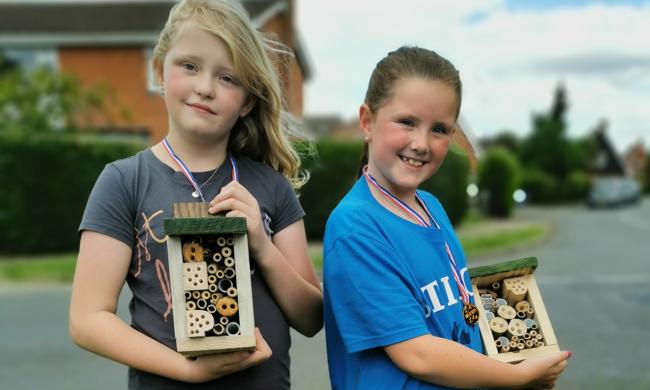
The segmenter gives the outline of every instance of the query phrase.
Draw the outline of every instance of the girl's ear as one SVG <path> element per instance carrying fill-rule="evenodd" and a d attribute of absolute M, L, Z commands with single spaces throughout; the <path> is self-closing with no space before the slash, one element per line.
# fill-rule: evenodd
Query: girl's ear
<path fill-rule="evenodd" d="M 254 107 L 257 101 L 257 97 L 249 93 L 246 99 L 246 101 L 242 107 L 240 111 L 240 117 L 243 118 L 249 114 L 250 112 Z"/>
<path fill-rule="evenodd" d="M 365 141 L 368 142 L 371 140 L 371 131 L 373 119 L 372 113 L 368 105 L 365 103 L 360 106 L 359 111 L 359 125 L 363 133 Z"/>

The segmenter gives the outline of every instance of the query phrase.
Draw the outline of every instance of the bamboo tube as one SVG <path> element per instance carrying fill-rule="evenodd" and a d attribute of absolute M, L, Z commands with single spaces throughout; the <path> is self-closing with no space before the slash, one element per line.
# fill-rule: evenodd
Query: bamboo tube
<path fill-rule="evenodd" d="M 511 335 L 512 336 L 522 337 L 526 332 L 526 327 L 522 320 L 517 319 L 513 319 L 508 323 L 507 330 L 507 334 Z"/>
<path fill-rule="evenodd" d="M 196 306 L 197 308 L 202 310 L 206 308 L 207 306 L 207 301 L 204 299 L 198 299 L 196 302 Z"/>
<path fill-rule="evenodd" d="M 503 335 L 506 331 L 508 327 L 508 324 L 506 320 L 500 317 L 496 317 L 489 321 L 490 330 L 491 329 L 494 335 L 498 336 Z"/>
<path fill-rule="evenodd" d="M 222 270 L 218 270 L 216 273 L 216 277 L 219 279 L 223 279 L 224 277 L 224 271 Z"/>
<path fill-rule="evenodd" d="M 495 304 L 497 307 L 497 308 L 504 305 L 507 305 L 507 301 L 506 300 L 502 298 L 499 298 L 495 300 Z"/>
<path fill-rule="evenodd" d="M 507 301 L 509 305 L 513 306 L 517 302 L 521 301 L 525 298 L 527 291 L 527 287 L 525 283 L 523 278 L 519 277 L 503 279 L 502 290 L 502 294 L 503 298 Z"/>
<path fill-rule="evenodd" d="M 529 333 L 525 333 L 522 337 L 525 339 L 523 340 L 529 340 L 531 339 L 531 335 Z"/>
<path fill-rule="evenodd" d="M 208 283 L 211 284 L 215 284 L 217 280 L 217 277 L 214 275 L 212 274 L 208 276 Z"/>
<path fill-rule="evenodd" d="M 212 314 L 216 312 L 216 306 L 213 304 L 209 304 L 206 309 L 208 312 Z"/>
<path fill-rule="evenodd" d="M 226 325 L 229 323 L 229 319 L 226 317 L 221 317 L 219 321 L 219 322 L 225 326 Z"/>
<path fill-rule="evenodd" d="M 210 299 L 210 295 L 211 295 L 209 291 L 202 291 L 201 296 L 201 298 L 205 300 L 209 300 Z"/>
<path fill-rule="evenodd" d="M 543 341 L 543 339 L 544 339 L 542 334 L 540 333 L 538 333 L 535 338 L 538 341 Z"/>
<path fill-rule="evenodd" d="M 232 254 L 232 249 L 231 249 L 228 247 L 224 247 L 221 249 L 221 253 L 224 258 L 227 258 L 231 256 Z"/>
<path fill-rule="evenodd" d="M 218 283 L 218 290 L 226 294 L 229 288 L 233 287 L 232 281 L 229 279 L 221 279 Z"/>
<path fill-rule="evenodd" d="M 196 303 L 193 301 L 187 301 L 186 304 L 186 310 L 192 310 L 196 309 Z"/>
<path fill-rule="evenodd" d="M 501 287 L 501 283 L 498 281 L 496 281 L 492 283 L 491 286 L 494 291 L 498 291 Z"/>
<path fill-rule="evenodd" d="M 216 324 L 215 324 L 213 328 L 213 332 L 218 336 L 223 335 L 225 331 L 225 327 L 222 324 L 218 323 Z"/>
<path fill-rule="evenodd" d="M 517 311 L 516 316 L 517 318 L 522 320 L 526 318 L 526 313 L 523 311 Z"/>
<path fill-rule="evenodd" d="M 229 246 L 233 246 L 234 245 L 234 241 L 232 237 L 228 237 L 226 240 L 226 244 Z"/>
<path fill-rule="evenodd" d="M 530 338 L 534 338 L 536 337 L 538 332 L 535 330 L 531 330 L 527 333 L 532 337 Z"/>
<path fill-rule="evenodd" d="M 227 290 L 227 295 L 230 297 L 236 297 L 237 295 L 237 289 L 233 287 L 232 287 Z"/>
<path fill-rule="evenodd" d="M 200 299 L 201 297 L 201 292 L 197 290 L 196 290 L 192 292 L 192 298 L 195 299 Z"/>
<path fill-rule="evenodd" d="M 531 318 L 533 317 L 535 312 L 533 308 L 531 307 L 526 310 L 526 316 L 527 318 Z"/>
<path fill-rule="evenodd" d="M 226 239 L 223 237 L 218 237 L 217 240 L 217 245 L 220 247 L 224 247 L 226 244 Z"/>
<path fill-rule="evenodd" d="M 216 305 L 217 301 L 223 297 L 223 294 L 219 293 L 212 293 L 211 296 L 211 300 L 212 304 Z"/>
<path fill-rule="evenodd" d="M 226 257 L 224 260 L 224 265 L 227 267 L 233 267 L 235 263 L 233 257 Z"/>
<path fill-rule="evenodd" d="M 537 347 L 543 347 L 545 345 L 544 342 L 540 341 L 537 341 L 535 345 Z"/>
<path fill-rule="evenodd" d="M 238 323 L 236 322 L 231 322 L 227 325 L 226 329 L 226 333 L 231 336 L 234 336 L 240 333 L 240 327 Z"/>
<path fill-rule="evenodd" d="M 505 336 L 501 336 L 496 340 L 499 340 L 501 344 L 501 346 L 504 346 L 509 345 L 510 340 L 506 337 Z"/>
<path fill-rule="evenodd" d="M 218 291 L 218 288 L 216 283 L 212 283 L 208 285 L 208 290 L 210 293 L 214 293 Z"/>
<path fill-rule="evenodd" d="M 212 263 L 208 265 L 207 270 L 208 274 L 211 275 L 215 274 L 217 270 L 217 268 L 216 264 Z"/>
<path fill-rule="evenodd" d="M 525 343 L 523 342 L 519 342 L 517 346 L 520 351 L 525 349 Z"/>
<path fill-rule="evenodd" d="M 525 319 L 524 322 L 529 330 L 530 329 L 536 330 L 537 328 L 536 322 L 532 319 L 528 318 L 529 319 Z M 534 329 L 533 327 L 534 325 Z"/>
<path fill-rule="evenodd" d="M 189 291 L 185 291 L 185 299 L 186 301 L 191 299 L 192 297 L 192 293 Z"/>
<path fill-rule="evenodd" d="M 224 270 L 224 274 L 225 278 L 230 279 L 232 279 L 235 275 L 235 269 L 233 268 L 227 268 Z"/>
<path fill-rule="evenodd" d="M 526 349 L 529 349 L 534 347 L 535 346 L 535 342 L 532 340 L 527 340 L 526 339 L 525 344 Z"/>
<path fill-rule="evenodd" d="M 515 318 L 516 314 L 516 311 L 511 306 L 507 305 L 502 305 L 497 308 L 497 313 L 496 313 L 498 316 L 507 320 L 511 320 Z"/>
<path fill-rule="evenodd" d="M 515 309 L 518 311 L 525 311 L 529 308 L 531 307 L 529 302 L 525 300 L 524 300 L 517 302 L 515 305 Z"/>
<path fill-rule="evenodd" d="M 222 260 L 222 256 L 221 254 L 217 252 L 218 253 L 214 253 L 213 258 L 214 262 L 218 262 L 217 263 L 221 261 Z"/>
<path fill-rule="evenodd" d="M 510 350 L 513 352 L 518 349 L 518 343 L 514 341 L 510 341 L 509 346 Z"/>
<path fill-rule="evenodd" d="M 504 345 L 503 345 L 500 350 L 500 353 L 506 353 L 510 352 L 510 345 L 508 344 Z"/>

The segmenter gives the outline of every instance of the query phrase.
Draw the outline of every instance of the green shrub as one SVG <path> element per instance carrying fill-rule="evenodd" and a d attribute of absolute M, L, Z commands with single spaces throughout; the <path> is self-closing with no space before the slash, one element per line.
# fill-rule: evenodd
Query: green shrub
<path fill-rule="evenodd" d="M 355 182 L 363 146 L 361 142 L 323 140 L 316 142 L 317 155 L 310 159 L 305 159 L 303 163 L 306 169 L 310 171 L 311 175 L 309 182 L 300 190 L 300 201 L 306 213 L 305 226 L 308 238 L 312 240 L 320 240 L 323 236 L 326 221 L 330 213 Z M 439 171 L 429 180 L 421 185 L 421 189 L 431 192 L 438 197 L 453 223 L 457 222 L 467 212 L 468 204 L 467 196 L 465 192 L 468 180 L 469 165 L 465 156 L 450 150 Z"/>
<path fill-rule="evenodd" d="M 572 171 L 567 178 L 561 187 L 563 188 L 562 192 L 564 200 L 573 201 L 586 200 L 591 186 L 591 182 L 589 176 L 585 173 L 581 171 Z"/>
<path fill-rule="evenodd" d="M 515 156 L 506 150 L 501 148 L 495 148 L 488 151 L 484 158 L 480 162 L 479 166 L 478 185 L 481 192 L 487 193 L 486 197 L 485 212 L 489 215 L 499 217 L 507 217 L 511 214 L 514 205 L 513 194 L 518 184 L 518 162 Z"/>
<path fill-rule="evenodd" d="M 525 169 L 523 173 L 521 188 L 527 193 L 527 201 L 531 203 L 545 204 L 559 201 L 557 179 L 553 176 L 543 171 L 536 169 Z"/>
<path fill-rule="evenodd" d="M 143 148 L 143 144 L 89 140 L 82 141 L 78 138 L 58 134 L 46 133 L 27 136 L 0 134 L 0 218 L 0 253 L 38 253 L 76 250 L 78 246 L 77 229 L 89 194 L 99 174 L 106 163 L 131 155 Z"/>

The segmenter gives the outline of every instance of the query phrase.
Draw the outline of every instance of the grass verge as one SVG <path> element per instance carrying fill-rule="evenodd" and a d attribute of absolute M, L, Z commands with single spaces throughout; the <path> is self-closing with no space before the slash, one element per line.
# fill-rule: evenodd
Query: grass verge
<path fill-rule="evenodd" d="M 76 258 L 76 253 L 65 253 L 67 254 L 20 257 L 5 259 L 0 259 L 0 280 L 8 280 L 18 282 L 32 281 L 63 282 L 67 282 L 71 281 L 74 273 Z"/>
<path fill-rule="evenodd" d="M 538 222 L 516 222 L 508 221 L 504 222 L 485 220 L 467 224 L 460 228 L 457 233 L 468 259 L 496 253 L 507 252 L 527 247 L 538 243 L 548 236 L 550 229 L 549 224 Z M 70 282 L 73 277 L 76 258 L 76 253 L 65 253 L 67 254 L 23 257 L 0 258 L 0 280 L 5 280 L 17 282 Z M 309 245 L 309 256 L 318 274 L 322 273 L 322 244 L 314 243 Z"/>

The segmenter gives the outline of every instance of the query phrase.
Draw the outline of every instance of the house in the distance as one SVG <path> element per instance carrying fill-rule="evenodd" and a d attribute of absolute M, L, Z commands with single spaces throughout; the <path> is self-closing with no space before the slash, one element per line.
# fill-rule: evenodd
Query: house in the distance
<path fill-rule="evenodd" d="M 14 1 L 0 0 L 0 50 L 5 58 L 23 67 L 47 66 L 63 73 L 70 73 L 80 80 L 83 86 L 107 85 L 111 95 L 109 113 L 113 123 L 95 123 L 97 128 L 110 127 L 111 131 L 139 132 L 147 135 L 152 142 L 160 140 L 167 132 L 167 114 L 152 74 L 151 63 L 152 49 L 175 1 L 128 0 L 86 1 L 47 0 Z M 294 51 L 296 57 L 288 59 L 287 65 L 278 65 L 288 110 L 298 118 L 302 118 L 303 96 L 303 81 L 310 77 L 310 69 L 295 29 L 293 0 L 251 0 L 243 2 L 256 28 L 275 37 Z"/>

